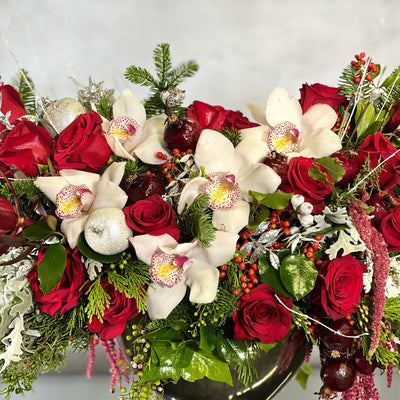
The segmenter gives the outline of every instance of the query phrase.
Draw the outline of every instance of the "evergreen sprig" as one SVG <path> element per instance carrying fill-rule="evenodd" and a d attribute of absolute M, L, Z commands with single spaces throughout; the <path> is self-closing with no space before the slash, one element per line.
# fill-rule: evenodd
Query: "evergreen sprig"
<path fill-rule="evenodd" d="M 224 128 L 226 129 L 221 129 L 220 132 L 221 133 L 229 140 L 230 140 L 234 147 L 235 147 L 240 143 L 241 139 L 241 131 L 233 128 L 229 129 L 230 128 Z"/>
<path fill-rule="evenodd" d="M 209 195 L 205 194 L 201 194 L 196 197 L 192 204 L 186 208 L 179 218 L 178 223 L 179 228 L 181 231 L 181 237 L 190 242 L 193 238 L 198 238 L 204 247 L 210 247 L 215 237 L 215 229 L 212 222 L 212 211 L 209 207 Z"/>
<path fill-rule="evenodd" d="M 364 98 L 368 98 L 370 94 L 374 87 L 371 83 L 366 80 L 361 84 L 354 81 L 355 78 L 359 75 L 359 71 L 357 71 L 350 63 L 343 71 L 339 79 L 338 83 L 338 87 L 342 89 L 340 94 L 345 95 L 349 101 L 358 90 Z"/>
<path fill-rule="evenodd" d="M 161 92 L 167 89 L 171 86 L 177 86 L 182 83 L 184 79 L 193 76 L 198 69 L 198 64 L 194 61 L 190 61 L 182 63 L 175 67 L 172 66 L 170 47 L 168 43 L 162 43 L 157 45 L 153 53 L 154 65 L 155 63 L 156 77 L 147 69 L 133 65 L 127 68 L 124 77 L 133 83 L 150 88 L 150 96 L 145 100 L 144 105 L 146 110 L 147 118 L 165 111 L 165 106 L 160 97 Z"/>
<path fill-rule="evenodd" d="M 34 91 L 35 86 L 27 71 L 23 68 L 18 75 L 16 79 L 15 86 L 16 84 L 16 89 L 19 93 L 23 104 L 25 108 L 28 115 L 37 115 L 36 103 L 37 105 L 36 99 L 36 95 Z"/>

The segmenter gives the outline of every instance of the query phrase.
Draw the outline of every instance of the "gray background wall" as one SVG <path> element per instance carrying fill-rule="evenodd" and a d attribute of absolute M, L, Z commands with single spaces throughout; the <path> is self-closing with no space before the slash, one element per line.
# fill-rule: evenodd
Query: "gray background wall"
<path fill-rule="evenodd" d="M 296 96 L 303 82 L 335 85 L 344 66 L 350 62 L 354 54 L 364 50 L 375 61 L 387 66 L 389 71 L 400 64 L 400 3 L 396 0 L 201 0 L 96 0 L 0 0 L 0 28 L 21 65 L 28 70 L 42 96 L 53 98 L 75 96 L 77 87 L 68 77 L 73 77 L 83 84 L 87 84 L 89 75 L 96 81 L 105 81 L 104 87 L 115 88 L 117 95 L 128 85 L 142 99 L 147 91 L 133 86 L 123 78 L 124 70 L 131 64 L 152 68 L 152 50 L 159 42 L 171 43 L 174 63 L 195 59 L 201 67 L 196 76 L 186 81 L 187 104 L 196 99 L 234 109 L 242 110 L 247 116 L 246 101 L 263 106 L 275 86 L 283 86 Z M 89 381 L 85 379 L 86 355 L 72 356 L 69 365 L 61 374 L 41 377 L 35 388 L 35 392 L 25 395 L 26 400 L 69 399 L 117 399 L 108 393 L 109 379 L 105 358 L 100 353 L 93 379 Z M 306 393 L 293 381 L 278 395 L 277 399 L 316 399 L 313 393 L 321 387 L 317 370 Z M 17 73 L 17 65 L 2 40 L 0 40 L 0 73 L 4 81 L 8 81 Z M 395 377 L 395 387 L 390 391 L 384 389 L 384 379 L 379 379 L 382 399 L 395 399 L 398 395 L 400 378 Z M 319 364 L 314 356 L 314 365 Z"/>

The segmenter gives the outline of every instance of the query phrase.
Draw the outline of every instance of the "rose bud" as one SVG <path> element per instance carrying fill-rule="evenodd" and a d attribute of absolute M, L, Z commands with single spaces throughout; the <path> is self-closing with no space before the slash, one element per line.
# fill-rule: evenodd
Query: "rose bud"
<path fill-rule="evenodd" d="M 11 231 L 12 231 L 17 227 L 18 223 L 18 216 L 13 206 L 6 198 L 0 197 L 0 219 L 1 223 L 0 228 L 0 234 L 6 234 Z"/>

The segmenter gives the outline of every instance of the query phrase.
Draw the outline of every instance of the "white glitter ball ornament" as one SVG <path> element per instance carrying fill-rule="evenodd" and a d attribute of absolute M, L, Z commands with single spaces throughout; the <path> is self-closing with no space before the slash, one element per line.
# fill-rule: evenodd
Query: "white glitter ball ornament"
<path fill-rule="evenodd" d="M 123 251 L 129 247 L 128 237 L 132 237 L 132 232 L 125 222 L 125 216 L 122 210 L 115 208 L 100 208 L 91 212 L 87 219 L 84 229 L 84 233 L 87 244 L 96 252 L 105 255 L 111 255 L 119 253 Z"/>
<path fill-rule="evenodd" d="M 69 97 L 57 100 L 46 107 L 42 122 L 46 130 L 50 133 L 53 138 L 55 137 L 62 131 L 67 127 L 79 116 L 87 111 L 85 107 L 77 100 Z"/>

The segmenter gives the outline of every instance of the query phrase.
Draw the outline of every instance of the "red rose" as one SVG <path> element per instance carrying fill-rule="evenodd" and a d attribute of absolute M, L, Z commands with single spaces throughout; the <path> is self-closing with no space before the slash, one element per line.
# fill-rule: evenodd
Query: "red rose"
<path fill-rule="evenodd" d="M 112 339 L 121 335 L 126 326 L 126 322 L 139 314 L 136 303 L 135 298 L 127 298 L 124 293 L 117 291 L 113 285 L 107 281 L 101 281 L 101 285 L 109 297 L 109 306 L 105 309 L 102 322 L 94 315 L 91 322 L 87 322 L 87 326 L 90 331 L 97 333 L 102 340 Z"/>
<path fill-rule="evenodd" d="M 370 162 L 369 166 L 371 170 L 381 162 L 396 152 L 397 150 L 391 143 L 380 131 L 372 135 L 368 135 L 367 137 L 358 149 L 359 157 L 361 165 L 364 164 L 365 160 L 369 157 Z M 398 175 L 398 171 L 400 168 L 400 154 L 398 153 L 387 160 L 384 166 L 384 170 L 379 175 L 379 182 L 382 190 L 388 191 L 400 183 L 400 179 Z"/>
<path fill-rule="evenodd" d="M 82 114 L 73 122 L 59 134 L 54 146 L 52 154 L 53 164 L 56 170 L 65 169 L 76 169 L 89 172 L 97 172 L 109 159 L 111 154 L 111 150 L 102 132 L 102 119 L 99 114 L 93 111 Z"/>
<path fill-rule="evenodd" d="M 19 94 L 12 86 L 4 84 L 0 86 L 0 110 L 4 115 L 11 110 L 9 121 L 11 124 L 15 124 L 16 119 L 26 115 L 26 111 L 23 105 Z M 4 125 L 0 124 L 0 132 L 5 128 Z"/>
<path fill-rule="evenodd" d="M 17 227 L 18 223 L 18 216 L 12 204 L 8 200 L 3 197 L 0 197 L 0 219 L 1 223 L 0 230 L 0 234 L 5 234 L 13 230 Z"/>
<path fill-rule="evenodd" d="M 17 123 L 0 141 L 0 164 L 3 164 L 3 170 L 11 177 L 10 166 L 15 165 L 29 177 L 33 177 L 38 175 L 37 164 L 47 164 L 53 142 L 51 136 L 45 129 L 34 124 L 33 122 L 22 120 Z"/>
<path fill-rule="evenodd" d="M 244 341 L 247 340 L 255 340 L 264 343 L 274 343 L 284 338 L 290 330 L 292 320 L 290 311 L 285 308 L 276 298 L 273 288 L 267 284 L 260 284 L 249 292 L 241 297 L 237 302 L 238 310 L 233 314 L 234 328 L 234 336 L 236 340 Z M 278 296 L 287 307 L 292 308 L 293 304 L 292 299 Z"/>
<path fill-rule="evenodd" d="M 123 209 L 125 216 L 126 224 L 133 230 L 135 235 L 140 235 L 147 234 L 157 236 L 164 234 L 168 234 L 176 240 L 179 240 L 180 234 L 175 217 L 175 213 L 171 205 L 164 200 L 158 195 L 152 195 L 145 199 L 137 201 L 137 202 Z"/>
<path fill-rule="evenodd" d="M 347 105 L 348 101 L 344 95 L 338 95 L 341 89 L 327 86 L 322 84 L 317 83 L 312 85 L 304 84 L 300 90 L 301 97 L 300 104 L 304 114 L 312 105 L 319 104 L 326 104 L 332 107 L 336 112 L 340 105 Z"/>
<path fill-rule="evenodd" d="M 388 246 L 388 251 L 400 251 L 400 206 L 397 206 L 394 210 L 384 217 L 381 222 L 380 229 Z"/>
<path fill-rule="evenodd" d="M 315 213 L 320 213 L 323 211 L 325 204 L 324 197 L 332 191 L 332 187 L 322 181 L 313 179 L 308 173 L 312 165 L 317 165 L 321 171 L 327 174 L 329 180 L 332 180 L 329 174 L 325 169 L 325 168 L 316 163 L 312 158 L 300 157 L 291 158 L 288 169 L 287 178 L 292 190 L 296 194 L 304 196 L 306 202 L 310 203 L 314 206 L 313 211 Z"/>
<path fill-rule="evenodd" d="M 79 299 L 82 292 L 81 288 L 87 278 L 86 270 L 83 265 L 81 259 L 81 255 L 77 249 L 72 250 L 67 247 L 67 260 L 64 272 L 58 285 L 45 296 L 40 288 L 37 270 L 37 266 L 43 257 L 44 251 L 39 251 L 37 265 L 28 273 L 27 278 L 31 283 L 34 301 L 39 303 L 40 311 L 48 314 L 52 316 L 59 312 L 61 314 L 79 305 Z"/>
<path fill-rule="evenodd" d="M 342 318 L 356 310 L 360 299 L 360 295 L 363 288 L 363 273 L 368 271 L 366 266 L 360 261 L 349 255 L 335 259 L 322 265 L 319 273 L 319 277 L 321 285 L 321 303 L 326 313 L 334 320 Z"/>
<path fill-rule="evenodd" d="M 219 130 L 227 128 L 228 129 L 235 129 L 239 130 L 259 126 L 259 124 L 251 122 L 242 113 L 224 109 L 222 106 L 212 106 L 206 103 L 198 101 L 194 101 L 192 105 L 189 106 L 187 116 L 197 121 L 202 129 L 212 129 Z"/>
<path fill-rule="evenodd" d="M 386 126 L 386 130 L 390 132 L 392 132 L 398 130 L 400 126 L 400 103 L 397 103 L 394 109 L 394 111 L 389 121 Z"/>

